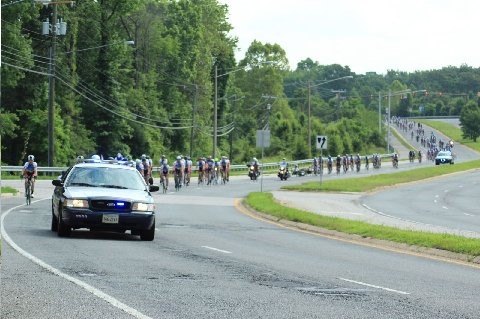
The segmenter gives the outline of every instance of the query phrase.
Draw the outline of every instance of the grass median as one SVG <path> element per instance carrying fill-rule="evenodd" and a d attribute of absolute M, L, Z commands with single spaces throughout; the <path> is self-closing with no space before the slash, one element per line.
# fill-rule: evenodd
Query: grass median
<path fill-rule="evenodd" d="M 283 206 L 275 199 L 271 193 L 265 193 L 255 192 L 248 195 L 245 199 L 244 203 L 259 212 L 273 216 L 281 220 L 287 220 L 345 233 L 358 235 L 364 237 L 385 240 L 428 248 L 433 248 L 468 255 L 471 259 L 480 256 L 480 239 L 463 237 L 455 235 L 407 230 L 386 226 L 371 224 L 365 222 L 321 215 L 293 208 Z M 318 182 L 310 182 L 299 185 L 284 186 L 282 189 L 298 191 L 319 192 L 364 192 L 401 183 L 406 183 L 452 173 L 480 168 L 480 160 L 452 165 L 433 166 L 390 174 L 375 175 L 363 178 L 356 178 Z"/>
<path fill-rule="evenodd" d="M 475 169 L 480 169 L 480 160 L 476 160 L 468 162 L 451 165 L 444 165 L 432 166 L 431 162 L 425 163 L 425 167 L 415 169 L 406 171 L 401 171 L 394 173 L 373 175 L 366 177 L 331 180 L 326 180 L 321 183 L 317 181 L 305 183 L 298 185 L 284 186 L 282 189 L 297 191 L 306 191 L 311 192 L 320 191 L 343 192 L 366 192 L 378 188 L 391 186 L 399 184 L 417 181 L 453 173 Z M 403 165 L 409 165 L 410 163 L 400 164 Z"/>
<path fill-rule="evenodd" d="M 11 194 L 15 195 L 17 192 L 18 191 L 14 188 L 7 186 L 5 187 L 1 187 L 0 194 Z"/>

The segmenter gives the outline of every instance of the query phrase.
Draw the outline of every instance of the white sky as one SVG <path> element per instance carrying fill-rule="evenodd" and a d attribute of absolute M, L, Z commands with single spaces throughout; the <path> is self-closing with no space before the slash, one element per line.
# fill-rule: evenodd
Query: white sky
<path fill-rule="evenodd" d="M 293 70 L 299 61 L 310 58 L 322 65 L 337 64 L 350 67 L 351 71 L 360 74 L 371 71 L 384 74 L 389 70 L 413 72 L 419 70 L 439 69 L 446 66 L 458 66 L 465 64 L 476 68 L 480 67 L 480 0 L 474 0 L 281 0 L 218 0 L 229 5 L 229 21 L 234 29 L 230 35 L 238 37 L 239 51 L 236 55 L 237 61 L 243 58 L 246 50 L 255 39 L 263 43 L 279 44 L 285 51 Z"/>

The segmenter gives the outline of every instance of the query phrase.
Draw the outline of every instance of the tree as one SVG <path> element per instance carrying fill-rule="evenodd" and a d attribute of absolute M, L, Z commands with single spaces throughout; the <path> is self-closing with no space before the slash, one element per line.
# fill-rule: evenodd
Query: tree
<path fill-rule="evenodd" d="M 462 130 L 463 137 L 471 139 L 475 142 L 480 135 L 480 108 L 478 104 L 470 100 L 464 107 L 460 115 L 460 122 Z"/>

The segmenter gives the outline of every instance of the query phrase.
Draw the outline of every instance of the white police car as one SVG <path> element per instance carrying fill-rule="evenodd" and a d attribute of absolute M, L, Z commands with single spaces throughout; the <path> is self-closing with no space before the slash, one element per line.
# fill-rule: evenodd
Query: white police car
<path fill-rule="evenodd" d="M 147 185 L 141 175 L 134 167 L 113 161 L 94 160 L 94 161 L 78 163 L 67 170 L 60 179 L 51 181 L 55 188 L 52 198 L 52 213 L 51 230 L 57 232 L 58 236 L 65 237 L 71 234 L 72 229 L 86 228 L 92 230 L 123 232 L 130 230 L 132 235 L 139 235 L 142 240 L 149 241 L 154 240 L 155 230 L 155 204 L 150 192 L 158 191 L 159 186 Z"/>

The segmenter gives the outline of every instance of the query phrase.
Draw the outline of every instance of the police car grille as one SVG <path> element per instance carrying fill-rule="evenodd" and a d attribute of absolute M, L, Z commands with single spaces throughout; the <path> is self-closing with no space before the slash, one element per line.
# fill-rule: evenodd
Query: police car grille
<path fill-rule="evenodd" d="M 96 210 L 111 211 L 130 211 L 131 209 L 131 203 L 123 201 L 113 200 L 93 200 L 92 199 L 91 204 L 92 209 Z"/>

